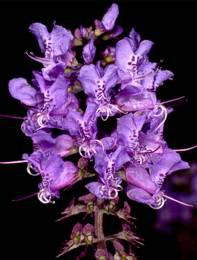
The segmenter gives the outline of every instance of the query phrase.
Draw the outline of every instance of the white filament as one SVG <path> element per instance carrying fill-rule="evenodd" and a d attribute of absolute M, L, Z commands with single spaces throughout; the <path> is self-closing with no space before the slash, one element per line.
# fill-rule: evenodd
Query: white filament
<path fill-rule="evenodd" d="M 28 174 L 32 176 L 37 176 L 41 174 L 39 172 L 31 173 L 33 172 L 30 170 L 34 168 L 30 165 L 32 164 L 28 164 L 27 166 L 27 170 L 26 168 Z"/>

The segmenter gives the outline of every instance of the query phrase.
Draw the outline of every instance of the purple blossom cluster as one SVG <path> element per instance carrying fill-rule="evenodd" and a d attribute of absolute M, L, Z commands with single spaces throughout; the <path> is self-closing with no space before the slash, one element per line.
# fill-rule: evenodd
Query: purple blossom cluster
<path fill-rule="evenodd" d="M 161 188 L 166 176 L 175 171 L 189 168 L 188 163 L 181 160 L 180 155 L 174 150 L 169 148 L 163 136 L 164 124 L 171 109 L 166 107 L 164 102 L 159 101 L 156 94 L 157 89 L 167 80 L 172 79 L 173 75 L 171 71 L 161 69 L 157 63 L 150 61 L 148 55 L 153 45 L 152 41 L 142 40 L 139 34 L 132 28 L 128 36 L 124 36 L 122 27 L 115 24 L 119 11 L 117 4 L 112 5 L 101 20 L 95 20 L 94 26 L 87 28 L 80 26 L 73 33 L 61 26 L 54 24 L 51 33 L 42 23 L 34 23 L 30 25 L 29 30 L 37 39 L 43 57 L 36 56 L 32 53 L 26 53 L 32 59 L 42 64 L 41 71 L 33 71 L 33 79 L 31 83 L 23 78 L 15 78 L 9 81 L 9 91 L 12 97 L 20 101 L 27 108 L 27 114 L 21 128 L 24 134 L 32 139 L 33 151 L 30 155 L 25 153 L 22 158 L 27 164 L 27 170 L 31 175 L 41 175 L 41 182 L 39 186 L 38 197 L 41 202 L 45 204 L 52 202 L 60 193 L 61 189 L 73 185 L 78 177 L 80 168 L 80 162 L 84 161 L 87 168 L 89 164 L 93 165 L 96 179 L 87 184 L 86 188 L 98 198 L 103 199 L 115 199 L 126 184 L 125 190 L 128 198 L 157 209 L 162 207 L 168 197 Z M 98 120 L 107 121 L 112 117 L 118 124 L 109 135 L 98 125 Z M 70 160 L 72 154 L 79 154 L 79 163 Z M 105 49 L 99 48 L 104 43 Z"/>

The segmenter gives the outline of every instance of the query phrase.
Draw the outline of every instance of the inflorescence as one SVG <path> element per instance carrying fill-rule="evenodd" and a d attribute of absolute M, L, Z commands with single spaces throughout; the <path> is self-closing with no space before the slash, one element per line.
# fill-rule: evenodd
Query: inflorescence
<path fill-rule="evenodd" d="M 43 65 L 40 71 L 33 71 L 33 79 L 30 84 L 25 78 L 15 78 L 9 81 L 9 91 L 12 97 L 20 101 L 28 109 L 21 128 L 23 133 L 33 141 L 33 153 L 24 155 L 19 163 L 27 163 L 27 173 L 41 177 L 41 182 L 38 187 L 38 199 L 45 204 L 53 202 L 60 194 L 61 189 L 72 186 L 78 180 L 81 166 L 88 168 L 90 161 L 93 166 L 96 179 L 87 184 L 86 188 L 98 198 L 108 200 L 117 198 L 119 193 L 123 190 L 123 182 L 126 183 L 126 194 L 132 200 L 147 204 L 151 207 L 157 209 L 161 208 L 167 199 L 171 199 L 162 189 L 163 182 L 168 175 L 175 171 L 189 168 L 188 163 L 183 161 L 177 151 L 169 148 L 163 136 L 164 125 L 171 108 L 167 107 L 168 102 L 162 102 L 157 98 L 156 91 L 167 80 L 171 80 L 174 74 L 170 71 L 161 69 L 157 63 L 149 60 L 148 55 L 153 45 L 153 41 L 143 40 L 133 27 L 127 37 L 123 35 L 123 28 L 115 23 L 119 12 L 118 5 L 113 3 L 101 21 L 95 19 L 94 26 L 87 28 L 81 26 L 72 32 L 54 23 L 52 31 L 48 31 L 45 25 L 38 23 L 31 24 L 29 30 L 37 39 L 42 55 L 39 57 L 28 51 L 27 56 Z M 108 121 L 112 117 L 118 125 L 108 135 L 97 122 Z M 78 163 L 69 159 L 72 154 L 79 154 Z"/>

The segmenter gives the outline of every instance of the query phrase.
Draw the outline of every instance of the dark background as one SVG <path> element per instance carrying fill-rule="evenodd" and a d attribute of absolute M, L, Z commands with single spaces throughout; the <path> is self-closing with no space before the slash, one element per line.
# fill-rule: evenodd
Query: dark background
<path fill-rule="evenodd" d="M 120 9 L 119 23 L 125 28 L 125 33 L 129 32 L 132 25 L 141 34 L 143 39 L 149 39 L 155 42 L 154 48 L 151 52 L 151 59 L 158 62 L 163 59 L 162 66 L 174 72 L 175 76 L 173 81 L 169 82 L 158 93 L 162 100 L 186 95 L 188 101 L 175 106 L 175 112 L 169 115 L 165 129 L 165 137 L 172 148 L 186 147 L 197 143 L 196 135 L 197 131 L 196 121 L 197 105 L 196 89 L 197 85 L 196 79 L 197 75 L 197 41 L 196 37 L 197 31 L 197 9 L 194 1 L 168 1 L 164 2 L 156 1 L 118 1 Z M 11 202 L 15 198 L 33 193 L 37 190 L 37 180 L 27 175 L 24 165 L 14 165 L 4 166 L 0 165 L 0 197 L 1 201 L 0 208 L 1 222 L 0 259 L 4 260 L 11 259 L 37 259 L 53 260 L 61 244 L 71 230 L 71 222 L 58 224 L 54 222 L 59 216 L 64 204 L 66 205 L 70 197 L 78 191 L 77 187 L 65 194 L 65 198 L 57 202 L 55 206 L 43 206 L 34 198 L 18 202 Z M 39 53 L 36 41 L 28 31 L 28 26 L 33 22 L 42 22 L 51 27 L 54 21 L 63 26 L 73 29 L 82 24 L 86 26 L 91 25 L 95 18 L 101 18 L 113 1 L 70 1 L 40 1 L 30 2 L 8 1 L 4 2 L 0 1 L 0 114 L 25 115 L 25 109 L 16 101 L 9 96 L 7 85 L 10 78 L 22 76 L 31 79 L 31 70 L 41 67 L 27 58 L 23 53 L 28 50 Z M 176 241 L 176 233 L 165 235 L 153 229 L 156 216 L 154 211 L 140 204 L 130 203 L 133 207 L 133 214 L 137 219 L 135 223 L 137 233 L 145 239 L 145 246 L 137 252 L 139 259 L 185 259 L 197 259 L 197 252 L 192 242 L 196 237 L 193 233 L 183 253 L 180 248 L 180 241 Z M 16 160 L 21 158 L 21 154 L 31 151 L 31 143 L 20 131 L 21 122 L 16 120 L 0 119 L 0 160 Z M 182 158 L 190 162 L 195 162 L 197 153 L 193 151 L 183 154 Z M 74 257 L 67 256 L 63 259 L 74 259 Z M 191 229 L 190 225 L 186 228 Z"/>

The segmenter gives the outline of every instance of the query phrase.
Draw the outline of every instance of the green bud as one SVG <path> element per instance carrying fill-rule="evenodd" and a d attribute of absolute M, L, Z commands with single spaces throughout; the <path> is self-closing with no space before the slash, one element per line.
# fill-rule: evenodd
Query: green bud
<path fill-rule="evenodd" d="M 98 37 L 98 36 L 102 35 L 103 32 L 99 29 L 96 29 L 94 32 L 96 37 Z"/>

